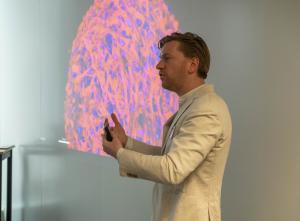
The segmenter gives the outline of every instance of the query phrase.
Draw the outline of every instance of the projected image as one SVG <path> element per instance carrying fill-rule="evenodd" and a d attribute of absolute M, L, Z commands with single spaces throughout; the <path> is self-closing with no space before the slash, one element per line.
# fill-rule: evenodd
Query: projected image
<path fill-rule="evenodd" d="M 158 61 L 159 51 L 156 44 L 160 38 L 179 29 L 179 23 L 169 10 L 163 0 L 148 1 L 144 0 L 116 0 L 112 1 L 95 0 L 84 17 L 79 27 L 77 35 L 73 42 L 66 88 L 65 109 L 65 132 L 69 147 L 81 151 L 103 155 L 101 135 L 105 117 L 109 117 L 112 112 L 116 113 L 127 134 L 139 140 L 156 145 L 161 145 L 162 128 L 163 124 L 177 109 L 177 99 L 175 95 L 161 88 L 161 83 L 155 66 Z"/>

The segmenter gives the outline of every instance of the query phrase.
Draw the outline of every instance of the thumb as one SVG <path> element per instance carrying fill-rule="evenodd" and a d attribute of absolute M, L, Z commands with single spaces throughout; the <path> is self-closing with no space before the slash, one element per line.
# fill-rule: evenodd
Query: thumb
<path fill-rule="evenodd" d="M 113 113 L 112 112 L 111 117 L 115 125 L 116 126 L 120 126 L 120 123 L 115 113 Z"/>

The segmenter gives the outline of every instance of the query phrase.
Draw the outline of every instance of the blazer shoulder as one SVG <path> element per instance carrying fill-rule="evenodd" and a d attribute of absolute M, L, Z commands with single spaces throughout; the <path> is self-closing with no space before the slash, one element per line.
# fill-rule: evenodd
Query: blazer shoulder
<path fill-rule="evenodd" d="M 209 92 L 211 93 L 207 93 L 201 96 L 195 96 L 193 101 L 191 105 L 191 111 L 202 112 L 218 112 L 218 110 L 226 110 L 228 109 L 227 105 L 224 100 L 224 99 L 214 92 Z"/>

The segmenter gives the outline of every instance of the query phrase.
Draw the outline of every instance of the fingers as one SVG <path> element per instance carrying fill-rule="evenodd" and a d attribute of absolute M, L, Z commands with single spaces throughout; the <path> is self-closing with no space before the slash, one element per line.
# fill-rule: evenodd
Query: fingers
<path fill-rule="evenodd" d="M 104 134 L 101 134 L 102 139 L 102 143 L 103 145 L 107 144 L 108 140 L 107 142 L 106 138 Z"/>
<path fill-rule="evenodd" d="M 110 141 L 107 141 L 106 136 L 105 134 L 101 134 L 101 135 L 103 142 L 107 143 L 108 142 Z"/>
<path fill-rule="evenodd" d="M 112 112 L 111 117 L 115 125 L 116 126 L 120 126 L 120 122 L 119 122 L 117 117 L 115 113 L 113 113 Z"/>
<path fill-rule="evenodd" d="M 110 143 L 111 142 L 106 139 L 106 134 L 101 134 L 103 144 L 104 144 Z M 113 136 L 113 135 L 112 134 L 112 136 Z"/>

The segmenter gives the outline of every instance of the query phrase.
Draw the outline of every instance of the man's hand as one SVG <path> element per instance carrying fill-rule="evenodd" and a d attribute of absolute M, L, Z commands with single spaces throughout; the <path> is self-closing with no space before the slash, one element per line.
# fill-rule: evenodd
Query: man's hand
<path fill-rule="evenodd" d="M 115 125 L 115 126 L 110 128 L 111 133 L 113 131 L 117 137 L 118 137 L 121 142 L 123 147 L 125 147 L 126 143 L 127 143 L 127 139 L 128 139 L 124 129 L 120 123 L 116 115 L 117 114 L 112 113 L 111 116 L 112 119 Z"/>
<path fill-rule="evenodd" d="M 105 130 L 104 133 L 102 135 L 102 140 L 103 150 L 108 154 L 116 158 L 116 155 L 119 149 L 125 147 L 127 140 L 128 139 L 124 129 L 120 123 L 117 117 L 113 112 L 111 115 L 111 117 L 115 125 L 113 126 L 115 127 L 109 127 L 109 130 L 111 134 L 113 139 L 111 142 L 107 140 L 106 141 Z M 108 121 L 109 120 L 105 119 L 105 125 L 108 125 Z"/>
<path fill-rule="evenodd" d="M 123 148 L 122 144 L 118 137 L 114 131 L 110 131 L 113 139 L 111 142 L 107 140 L 106 141 L 105 133 L 102 134 L 102 140 L 103 150 L 108 154 L 115 158 L 116 158 L 118 150 L 121 148 Z"/>

